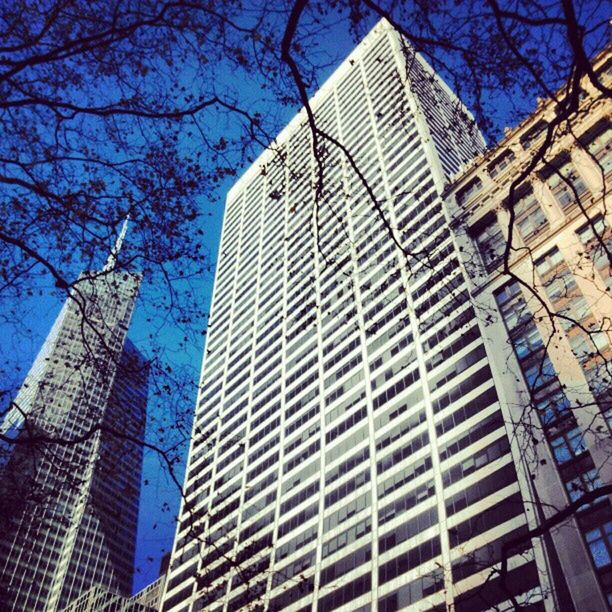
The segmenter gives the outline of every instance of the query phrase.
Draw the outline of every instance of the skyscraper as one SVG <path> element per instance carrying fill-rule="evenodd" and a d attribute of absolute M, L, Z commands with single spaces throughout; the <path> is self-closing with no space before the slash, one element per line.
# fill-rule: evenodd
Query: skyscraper
<path fill-rule="evenodd" d="M 1 428 L 14 438 L 12 453 L 0 473 L 0 597 L 6 610 L 60 610 L 92 585 L 100 585 L 122 593 L 131 593 L 143 448 L 138 442 L 144 435 L 148 376 L 145 361 L 126 336 L 140 281 L 139 275 L 116 269 L 115 261 L 126 228 L 103 271 L 83 273 L 74 286 Z"/>
<path fill-rule="evenodd" d="M 610 151 L 612 103 L 586 79 L 581 85 L 580 107 L 530 176 L 516 187 L 513 202 L 515 216 L 508 263 L 514 277 L 503 272 L 503 256 L 509 239 L 510 215 L 509 188 L 540 147 L 549 125 L 557 121 L 558 113 L 554 100 L 541 101 L 536 112 L 505 137 L 494 150 L 476 160 L 447 192 L 457 203 L 450 207 L 465 263 L 474 304 L 481 320 L 487 321 L 484 335 L 491 348 L 491 364 L 508 408 L 506 414 L 537 494 L 538 523 L 551 522 L 561 509 L 577 504 L 573 511 L 549 532 L 546 544 L 568 586 L 563 610 L 600 610 L 612 604 L 612 506 L 608 495 L 595 492 L 612 484 L 612 435 L 612 358 L 610 318 L 612 311 L 610 253 L 612 246 L 612 220 L 605 201 L 611 186 L 612 155 Z M 595 72 L 607 87 L 612 81 L 609 71 L 611 52 L 608 48 L 593 61 Z M 578 499 L 592 492 L 595 499 L 581 505 Z"/>
<path fill-rule="evenodd" d="M 505 577 L 495 570 L 504 540 L 523 534 L 535 524 L 533 506 L 520 464 L 515 460 L 478 320 L 469 300 L 465 273 L 440 195 L 452 174 L 485 148 L 465 108 L 449 89 L 385 22 L 379 23 L 310 101 L 319 126 L 328 136 L 318 136 L 316 155 L 312 151 L 312 133 L 302 111 L 234 186 L 228 195 L 214 292 L 210 328 L 186 476 L 186 497 L 180 516 L 162 610 L 341 610 L 454 609 L 460 612 L 485 609 L 514 600 L 538 610 L 553 606 L 546 560 L 538 539 L 512 551 Z"/>

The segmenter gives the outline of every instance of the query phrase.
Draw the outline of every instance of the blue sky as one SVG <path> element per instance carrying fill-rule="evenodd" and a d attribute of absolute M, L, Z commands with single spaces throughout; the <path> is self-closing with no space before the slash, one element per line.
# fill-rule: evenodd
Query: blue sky
<path fill-rule="evenodd" d="M 171 549 L 175 530 L 175 518 L 179 510 L 180 496 L 163 463 L 154 451 L 145 448 L 134 581 L 133 590 L 139 590 L 157 578 L 160 560 L 164 553 Z M 5 326 L 8 333 L 0 333 L 0 354 L 11 357 L 10 372 L 3 382 L 6 387 L 17 388 L 25 376 L 60 310 L 65 297 L 49 284 L 41 293 L 21 298 L 19 306 L 22 323 L 27 332 L 13 337 L 10 327 Z M 213 265 L 210 271 L 198 279 L 198 296 L 202 306 L 209 311 L 214 277 L 214 267 L 220 239 L 225 195 L 235 180 L 230 178 L 222 182 L 215 193 L 203 194 L 199 199 L 201 216 L 197 223 L 204 233 L 206 249 Z M 197 386 L 204 348 L 205 338 L 179 346 L 182 332 L 170 324 L 165 324 L 161 329 L 155 328 L 155 344 L 164 346 L 167 355 L 171 355 L 173 367 L 183 365 L 192 372 L 193 382 L 191 402 L 182 408 L 190 417 L 195 406 Z M 152 330 L 149 320 L 155 305 L 145 280 L 129 330 L 129 336 L 136 346 L 146 355 L 151 344 L 149 337 Z M 270 102 L 258 98 L 257 83 L 243 92 L 250 99 L 253 109 L 256 105 L 264 112 L 274 113 L 274 122 L 280 128 L 291 119 L 298 109 L 282 105 L 270 106 Z M 340 30 L 333 40 L 323 41 L 335 58 L 319 75 L 319 83 L 326 78 L 355 45 L 349 34 Z M 172 417 L 161 402 L 154 401 L 150 393 L 149 417 L 147 439 L 154 443 L 158 442 L 156 428 L 161 423 L 167 424 Z M 183 461 L 175 467 L 175 472 L 182 483 L 187 447 L 186 442 L 182 449 Z M 224 129 L 230 129 L 225 118 L 210 128 L 222 134 Z M 103 265 L 107 254 L 101 252 L 99 266 Z M 4 302 L 0 302 L 0 308 L 15 307 Z M 229 70 L 224 75 L 231 80 L 234 76 Z M 131 239 L 129 226 L 125 244 Z M 196 142 L 184 143 L 188 146 L 199 146 Z M 71 270 L 75 277 L 80 270 Z"/>
<path fill-rule="evenodd" d="M 141 507 L 139 524 L 138 545 L 134 586 L 135 591 L 149 583 L 157 577 L 157 568 L 162 555 L 172 547 L 175 525 L 174 518 L 179 510 L 179 498 L 174 484 L 170 482 L 165 471 L 160 469 L 159 459 L 154 453 L 146 452 L 145 458 L 143 482 L 147 480 L 148 484 L 142 488 Z M 206 237 L 206 245 L 215 264 L 220 240 L 225 195 L 236 180 L 225 180 L 219 189 L 220 202 L 213 202 L 202 196 L 201 202 L 202 211 L 208 216 L 203 217 L 203 227 Z M 339 31 L 334 40 L 329 42 L 333 47 L 335 59 L 319 76 L 320 83 L 325 80 L 355 45 L 348 32 Z M 147 325 L 141 312 L 137 311 L 129 335 L 137 343 L 146 341 Z M 200 371 L 204 345 L 204 338 L 200 346 L 193 345 L 184 357 Z M 280 128 L 287 123 L 299 109 L 276 105 L 274 110 Z M 214 275 L 214 271 L 203 280 L 201 287 L 203 302 L 210 308 Z M 182 475 L 184 468 L 184 463 L 180 470 Z M 192 404 L 195 408 L 195 394 Z"/>

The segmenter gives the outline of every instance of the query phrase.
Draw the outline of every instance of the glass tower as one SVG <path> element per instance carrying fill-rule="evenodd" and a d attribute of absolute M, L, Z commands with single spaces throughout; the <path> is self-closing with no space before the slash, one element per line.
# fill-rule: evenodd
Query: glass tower
<path fill-rule="evenodd" d="M 465 275 L 440 194 L 451 176 L 485 147 L 467 111 L 448 88 L 384 21 L 375 27 L 310 101 L 321 131 L 313 154 L 312 134 L 303 110 L 234 186 L 228 195 L 214 291 L 211 322 L 186 476 L 186 499 L 182 505 L 163 606 L 163 611 L 308 610 L 443 610 L 452 604 L 458 612 L 485 609 L 514 600 L 540 610 L 551 606 L 546 561 L 537 541 L 512 552 L 505 577 L 494 570 L 504 540 L 526 533 L 534 519 L 525 476 L 514 456 L 477 318 L 468 298 Z"/>
<path fill-rule="evenodd" d="M 142 446 L 136 442 L 144 437 L 147 394 L 147 368 L 142 357 L 126 336 L 141 276 L 114 269 L 114 253 L 104 271 L 85 273 L 79 278 L 2 425 L 2 431 L 14 438 L 8 458 L 0 468 L 0 599 L 4 610 L 59 610 L 95 584 L 129 595 L 131 591 L 142 463 Z"/>

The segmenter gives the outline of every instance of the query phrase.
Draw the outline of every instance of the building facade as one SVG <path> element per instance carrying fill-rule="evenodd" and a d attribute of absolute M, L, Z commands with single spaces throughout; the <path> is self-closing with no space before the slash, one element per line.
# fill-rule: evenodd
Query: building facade
<path fill-rule="evenodd" d="M 543 143 L 547 131 L 558 119 L 553 101 L 540 102 L 537 111 L 517 128 L 509 132 L 498 147 L 476 160 L 448 191 L 452 220 L 468 272 L 470 290 L 479 318 L 487 323 L 482 328 L 491 357 L 491 365 L 507 410 L 507 419 L 515 433 L 515 442 L 537 496 L 538 524 L 542 524 L 586 494 L 612 484 L 612 441 L 610 427 L 612 420 L 611 277 L 612 224 L 607 197 L 612 187 L 611 117 L 612 103 L 589 82 L 584 82 L 579 110 L 567 121 L 557 126 L 554 142 L 536 168 L 521 182 L 521 175 Z M 612 511 L 609 494 L 576 508 L 569 518 L 552 527 L 545 543 L 568 585 L 563 610 L 602 610 L 612 603 Z M 595 60 L 595 71 L 606 87 L 611 87 L 610 70 L 612 55 L 608 49 Z M 510 274 L 504 272 L 505 247 L 510 242 L 508 265 Z"/>
<path fill-rule="evenodd" d="M 130 597 L 118 594 L 104 587 L 94 586 L 73 601 L 65 608 L 65 612 L 158 612 L 161 607 L 161 598 L 163 594 L 166 577 L 168 554 L 162 561 L 159 577 L 134 595 Z"/>
<path fill-rule="evenodd" d="M 166 611 L 303 610 L 478 610 L 524 604 L 530 610 L 555 609 L 557 593 L 546 552 L 538 539 L 524 543 L 509 555 L 507 573 L 501 577 L 496 567 L 505 540 L 520 537 L 537 524 L 528 475 L 515 452 L 479 320 L 469 298 L 467 275 L 441 194 L 454 173 L 485 149 L 469 115 L 450 90 L 384 21 L 379 23 L 310 101 L 320 130 L 314 155 L 307 117 L 301 112 L 231 190 L 227 199 L 206 353 L 185 482 L 186 499 L 182 505 L 162 609 Z"/>
<path fill-rule="evenodd" d="M 65 607 L 65 612 L 155 612 L 159 609 L 144 605 L 134 598 L 118 594 L 104 587 L 98 586 L 93 586 L 88 590 L 70 603 L 66 609 Z"/>
<path fill-rule="evenodd" d="M 13 449 L 0 474 L 0 596 L 5 610 L 60 610 L 93 585 L 101 585 L 121 593 L 131 593 L 142 463 L 142 446 L 133 441 L 143 439 L 146 414 L 148 372 L 144 360 L 126 336 L 141 277 L 114 269 L 115 252 L 102 272 L 85 273 L 79 278 L 3 423 L 2 431 L 14 438 Z"/>

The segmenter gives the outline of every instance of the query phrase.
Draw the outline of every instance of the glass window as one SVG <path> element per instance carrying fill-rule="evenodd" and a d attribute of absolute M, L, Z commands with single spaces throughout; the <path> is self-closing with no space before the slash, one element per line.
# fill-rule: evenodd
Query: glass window
<path fill-rule="evenodd" d="M 586 539 L 594 562 L 597 568 L 602 568 L 608 566 L 612 561 L 612 521 L 607 523 L 603 527 L 599 527 L 586 533 Z"/>
<path fill-rule="evenodd" d="M 608 123 L 601 123 L 586 138 L 581 139 L 587 150 L 590 154 L 600 166 L 605 176 L 608 175 L 612 169 L 611 136 L 612 131 Z"/>
<path fill-rule="evenodd" d="M 470 230 L 470 234 L 474 239 L 486 270 L 490 272 L 496 268 L 505 251 L 506 241 L 495 216 L 491 215 L 485 218 L 475 227 Z"/>
<path fill-rule="evenodd" d="M 513 151 L 508 149 L 503 153 L 488 166 L 489 175 L 493 178 L 500 174 L 506 167 L 508 167 L 515 158 Z"/>
<path fill-rule="evenodd" d="M 577 203 L 577 199 L 582 202 L 591 195 L 586 185 L 569 160 L 556 165 L 551 164 L 546 170 L 546 181 L 554 196 L 557 201 L 565 211 Z"/>
<path fill-rule="evenodd" d="M 592 219 L 591 223 L 586 224 L 577 230 L 578 237 L 585 248 L 595 267 L 598 271 L 607 286 L 608 290 L 612 291 L 612 275 L 610 272 L 610 264 L 607 251 L 603 248 L 602 241 L 608 250 L 612 250 L 612 233 L 607 225 L 603 216 L 598 215 Z M 597 232 L 597 237 L 594 233 Z"/>
<path fill-rule="evenodd" d="M 481 190 L 483 185 L 481 180 L 478 176 L 467 185 L 458 191 L 457 196 L 456 195 L 458 204 L 463 204 L 472 198 L 475 194 Z"/>
<path fill-rule="evenodd" d="M 521 144 L 525 150 L 529 149 L 534 142 L 541 136 L 543 135 L 547 128 L 548 124 L 544 119 L 538 122 L 530 129 L 521 136 L 520 139 Z"/>
<path fill-rule="evenodd" d="M 542 398 L 543 392 L 535 394 L 534 399 L 536 408 L 544 425 L 551 423 L 565 414 L 570 408 L 570 403 L 560 387 L 557 381 L 554 390 L 550 394 L 550 387 L 543 391 L 547 394 Z"/>
<path fill-rule="evenodd" d="M 522 297 L 521 291 L 518 283 L 510 283 L 496 293 L 496 299 L 505 323 L 509 331 L 513 331 L 532 319 L 531 313 L 525 301 Z"/>
<path fill-rule="evenodd" d="M 514 207 L 516 216 L 515 219 L 516 226 L 524 239 L 528 239 L 548 227 L 548 221 L 534 194 L 530 191 L 515 202 Z"/>
<path fill-rule="evenodd" d="M 585 494 L 604 486 L 604 485 L 598 474 L 598 470 L 594 468 L 586 472 L 580 474 L 574 478 L 566 482 L 565 486 L 572 502 L 576 501 Z M 579 510 L 584 510 L 588 508 L 592 505 L 606 498 L 605 494 L 590 504 L 585 504 L 581 506 Z"/>
<path fill-rule="evenodd" d="M 521 365 L 525 379 L 531 392 L 547 384 L 556 378 L 556 373 L 552 364 L 547 355 L 540 354 L 535 356 L 529 363 Z"/>
<path fill-rule="evenodd" d="M 530 355 L 536 352 L 543 347 L 543 342 L 537 328 L 533 325 L 527 327 L 523 334 L 517 338 L 514 343 L 514 346 L 517 356 L 521 361 Z"/>
<path fill-rule="evenodd" d="M 559 464 L 563 464 L 574 458 L 579 456 L 587 450 L 584 441 L 583 435 L 580 429 L 577 427 L 551 440 L 551 445 L 555 458 Z"/>

